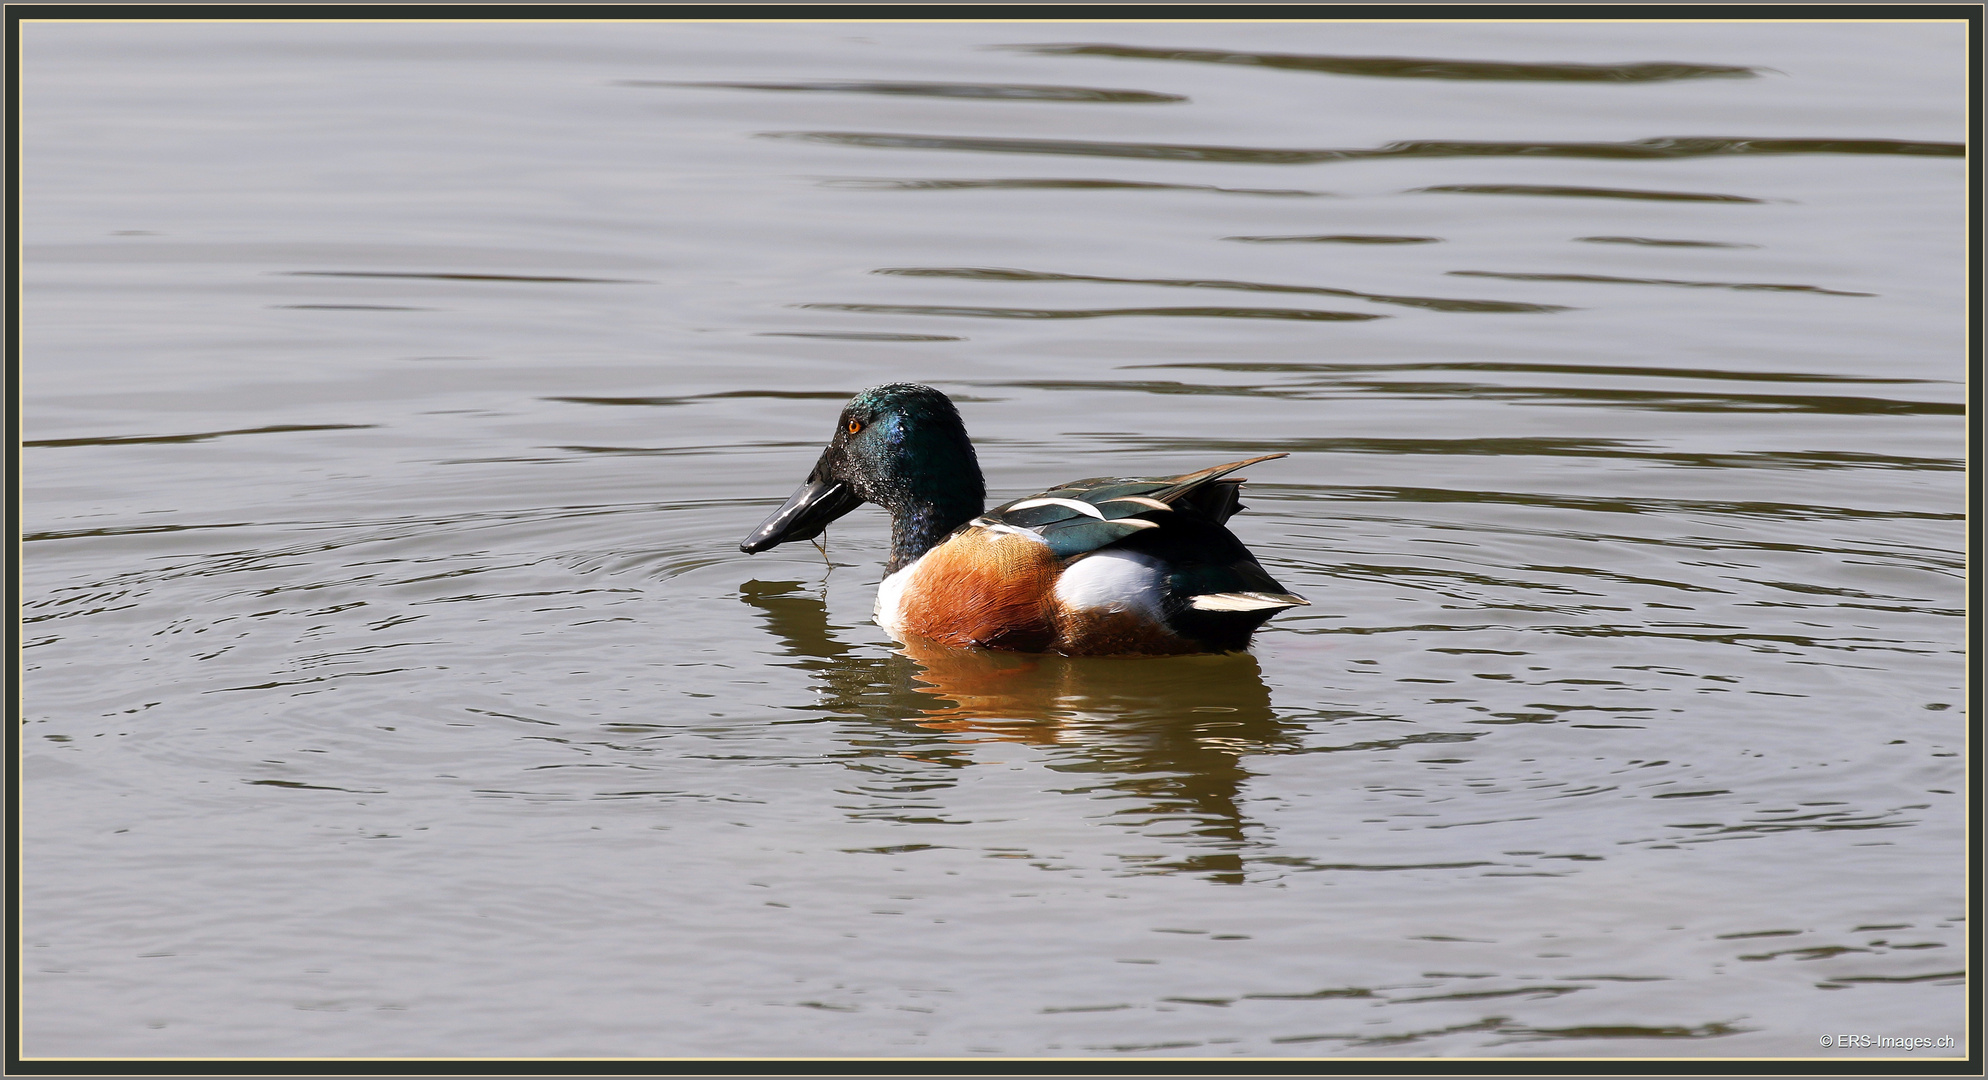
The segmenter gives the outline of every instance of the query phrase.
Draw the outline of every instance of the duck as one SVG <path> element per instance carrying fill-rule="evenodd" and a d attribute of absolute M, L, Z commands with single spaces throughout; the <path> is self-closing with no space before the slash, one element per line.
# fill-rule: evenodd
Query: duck
<path fill-rule="evenodd" d="M 867 502 L 880 506 L 891 515 L 891 548 L 874 607 L 875 621 L 902 643 L 918 639 L 942 646 L 1070 655 L 1170 655 L 1246 651 L 1257 629 L 1279 611 L 1310 604 L 1278 583 L 1225 525 L 1241 506 L 1237 470 L 1288 455 L 1276 452 L 1169 477 L 1096 477 L 1078 480 L 987 510 L 984 478 L 960 412 L 946 393 L 917 383 L 892 383 L 863 390 L 844 406 L 830 441 L 802 485 L 739 544 L 747 555 L 818 536 L 830 523 Z"/>

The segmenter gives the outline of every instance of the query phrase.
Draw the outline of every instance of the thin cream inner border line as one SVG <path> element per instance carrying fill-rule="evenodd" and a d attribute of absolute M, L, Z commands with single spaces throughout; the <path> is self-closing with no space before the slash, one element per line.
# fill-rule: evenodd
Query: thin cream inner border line
<path fill-rule="evenodd" d="M 941 19 L 921 18 L 819 19 L 681 18 L 528 18 L 398 19 L 381 17 L 197 19 L 127 18 L 87 19 L 22 16 L 17 22 L 74 25 L 277 25 L 281 24 L 480 25 L 559 24 L 583 25 L 718 24 L 775 23 L 794 25 L 875 24 L 1017 25 L 1022 24 L 1250 25 L 1411 23 L 1426 25 L 1649 25 L 1767 24 L 1786 25 L 1884 24 L 1889 25 L 1972 25 L 1970 19 L 1857 19 L 1817 17 L 1790 19 L 1453 19 L 1417 19 L 1413 18 L 1333 19 Z M 1083 1057 L 526 1057 L 90 1057 L 22 1055 L 20 1061 L 445 1061 L 449 1062 L 554 1061 L 802 1061 L 812 1062 L 921 1061 L 1121 1061 L 1125 1058 Z M 1966 1054 L 1953 1055 L 1859 1056 L 1857 1061 L 1967 1060 Z M 1346 1056 L 1312 1057 L 1279 1055 L 1277 1061 L 1342 1061 L 1429 1060 Z M 1553 1055 L 1555 1061 L 1672 1061 L 1679 1057 L 1581 1057 Z M 1844 1061 L 1844 1057 L 1724 1057 L 1705 1060 L 1754 1061 Z M 1476 1057 L 1444 1056 L 1445 1061 L 1497 1061 L 1534 1060 L 1525 1056 Z M 1216 1060 L 1206 1057 L 1150 1057 L 1137 1058 L 1142 1061 L 1197 1062 Z M 1259 1055 L 1240 1060 L 1263 1060 Z M 1971 200 L 1966 210 L 1971 222 Z"/>
<path fill-rule="evenodd" d="M 1061 24 L 1085 23 L 1103 25 L 1285 25 L 1289 24 L 1512 25 L 1566 24 L 1571 25 L 1846 25 L 1853 24 L 1970 25 L 1971 19 L 1869 19 L 1814 17 L 1798 19 L 1708 19 L 1686 20 L 1642 19 L 1443 19 L 1406 17 L 1287 19 L 1133 19 L 1052 17 L 985 19 L 891 18 L 840 19 L 834 18 L 598 18 L 398 18 L 368 15 L 344 19 L 313 17 L 216 18 L 178 19 L 139 16 L 97 19 L 24 15 L 17 21 L 82 25 L 123 24 L 160 24 L 183 25 L 232 24 L 375 23 L 397 25 L 422 25 L 567 23 L 576 25 L 674 23 L 731 24 L 849 24 L 910 23 L 964 25 Z M 800 0 L 828 6 L 829 0 Z M 792 8 L 797 3 L 763 5 Z M 919 6 L 908 0 L 901 0 L 905 7 Z M 508 6 L 542 6 L 523 2 Z M 685 2 L 684 7 L 704 6 Z M 761 6 L 742 4 L 742 8 Z"/>

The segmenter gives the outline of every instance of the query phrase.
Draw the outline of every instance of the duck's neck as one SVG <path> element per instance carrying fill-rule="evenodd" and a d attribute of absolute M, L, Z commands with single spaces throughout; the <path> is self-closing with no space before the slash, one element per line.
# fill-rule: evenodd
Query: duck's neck
<path fill-rule="evenodd" d="M 889 508 L 892 514 L 892 544 L 890 560 L 885 573 L 895 573 L 941 542 L 956 529 L 981 513 L 984 508 L 983 498 L 977 494 L 962 494 L 949 498 L 911 497 Z"/>

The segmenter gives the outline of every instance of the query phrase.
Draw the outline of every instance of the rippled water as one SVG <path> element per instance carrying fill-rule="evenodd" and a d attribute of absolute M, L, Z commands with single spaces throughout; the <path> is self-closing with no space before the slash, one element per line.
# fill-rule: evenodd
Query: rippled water
<path fill-rule="evenodd" d="M 23 28 L 23 1051 L 32 1056 L 1917 1056 L 1965 1052 L 1965 37 L 1963 24 L 30 23 Z M 998 501 L 1092 474 L 1171 474 L 1259 453 L 1235 528 L 1277 578 L 1313 601 L 1272 621 L 1249 656 L 1101 659 L 899 650 L 867 617 L 887 544 L 882 514 L 861 509 L 827 537 L 748 558 L 735 545 L 805 474 L 849 393 L 901 378 L 933 383 L 959 401 Z M 1828 1033 L 1962 1039 L 1960 1050 L 1819 1049 Z"/>

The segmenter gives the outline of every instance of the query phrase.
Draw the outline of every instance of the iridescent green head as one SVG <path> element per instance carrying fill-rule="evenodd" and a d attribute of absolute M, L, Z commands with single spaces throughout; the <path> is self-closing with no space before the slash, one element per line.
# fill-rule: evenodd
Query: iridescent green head
<path fill-rule="evenodd" d="M 985 489 L 977 458 L 956 407 L 944 393 L 920 384 L 896 383 L 869 388 L 852 398 L 842 411 L 830 441 L 802 488 L 740 545 L 745 552 L 757 552 L 787 541 L 813 538 L 831 521 L 866 501 L 886 507 L 893 516 L 892 571 L 914 559 L 984 508 Z"/>

